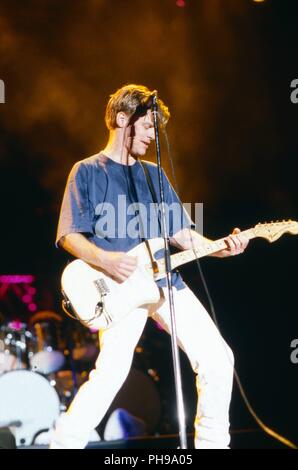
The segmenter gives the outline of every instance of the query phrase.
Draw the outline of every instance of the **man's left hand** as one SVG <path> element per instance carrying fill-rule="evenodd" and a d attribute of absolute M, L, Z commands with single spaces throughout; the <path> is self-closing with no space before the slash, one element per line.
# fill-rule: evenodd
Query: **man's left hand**
<path fill-rule="evenodd" d="M 243 253 L 247 246 L 249 241 L 248 237 L 243 233 L 242 234 L 240 228 L 235 228 L 232 233 L 228 237 L 224 239 L 226 243 L 227 247 L 227 248 L 218 252 L 213 256 L 216 256 L 222 258 L 230 256 L 234 256 Z"/>

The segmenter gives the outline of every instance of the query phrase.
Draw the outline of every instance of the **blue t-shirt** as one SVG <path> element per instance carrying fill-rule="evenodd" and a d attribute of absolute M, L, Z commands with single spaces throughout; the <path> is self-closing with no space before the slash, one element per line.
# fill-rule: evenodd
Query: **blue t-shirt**
<path fill-rule="evenodd" d="M 120 251 L 127 252 L 144 240 L 161 236 L 161 214 L 153 200 L 141 162 L 137 161 L 132 165 L 122 165 L 100 153 L 75 163 L 69 175 L 64 194 L 59 220 L 56 243 L 64 236 L 70 233 L 83 233 L 90 242 L 107 251 Z M 183 228 L 195 226 L 181 204 L 177 195 L 168 180 L 164 172 L 162 172 L 165 202 L 167 230 L 170 237 Z M 146 162 L 157 197 L 157 201 L 160 202 L 157 165 Z M 185 286 L 178 271 L 172 273 L 172 284 L 179 289 Z M 164 256 L 164 250 L 160 250 L 153 255 L 158 259 Z M 166 286 L 166 279 L 157 280 L 157 284 L 162 287 Z"/>

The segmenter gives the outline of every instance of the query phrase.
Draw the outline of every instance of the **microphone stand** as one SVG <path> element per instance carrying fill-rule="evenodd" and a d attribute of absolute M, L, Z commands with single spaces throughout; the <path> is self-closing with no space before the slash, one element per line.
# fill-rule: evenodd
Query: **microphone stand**
<path fill-rule="evenodd" d="M 187 449 L 187 443 L 185 417 L 183 398 L 181 374 L 180 359 L 177 338 L 177 334 L 172 284 L 171 263 L 169 245 L 169 237 L 167 229 L 166 220 L 164 194 L 164 189 L 162 177 L 160 144 L 159 137 L 158 115 L 157 92 L 155 91 L 152 97 L 152 109 L 155 134 L 155 141 L 157 161 L 158 171 L 158 177 L 161 202 L 161 220 L 162 238 L 164 239 L 165 255 L 165 263 L 166 275 L 171 323 L 171 337 L 172 353 L 174 372 L 175 385 L 177 409 L 180 444 L 180 449 Z"/>

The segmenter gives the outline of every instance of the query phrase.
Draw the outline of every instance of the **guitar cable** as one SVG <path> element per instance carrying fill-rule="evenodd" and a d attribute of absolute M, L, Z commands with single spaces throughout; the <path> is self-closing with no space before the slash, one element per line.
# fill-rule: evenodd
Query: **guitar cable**
<path fill-rule="evenodd" d="M 252 406 L 248 398 L 237 371 L 235 365 L 233 365 L 234 374 L 239 390 L 241 396 L 246 406 L 249 413 L 263 431 L 274 439 L 280 442 L 286 446 L 293 449 L 298 449 L 298 446 L 283 436 L 274 431 L 261 420 Z M 211 316 L 221 336 L 229 361 L 231 362 L 223 337 L 221 333 L 214 305 L 201 265 L 198 258 L 195 258 L 197 267 L 208 301 L 211 313 Z M 167 133 L 165 127 L 162 130 L 165 140 L 169 163 L 170 161 L 171 171 L 174 183 L 174 187 L 183 210 L 184 210 L 180 197 L 178 184 L 177 181 L 172 157 L 172 153 Z M 188 228 L 193 249 L 195 249 L 190 227 Z"/>

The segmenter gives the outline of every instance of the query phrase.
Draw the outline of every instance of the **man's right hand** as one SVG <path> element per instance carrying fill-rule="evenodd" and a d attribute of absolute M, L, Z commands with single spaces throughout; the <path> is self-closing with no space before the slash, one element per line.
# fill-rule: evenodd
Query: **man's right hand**
<path fill-rule="evenodd" d="M 130 256 L 123 252 L 106 251 L 99 248 L 88 240 L 82 233 L 70 233 L 65 236 L 59 241 L 59 245 L 74 256 L 103 270 L 118 282 L 124 282 L 133 272 L 137 266 L 137 257 Z"/>
<path fill-rule="evenodd" d="M 111 252 L 105 251 L 101 253 L 100 258 L 99 264 L 101 268 L 105 271 L 114 279 L 118 282 L 123 282 L 133 273 L 137 266 L 137 257 L 130 256 L 123 252 Z"/>

